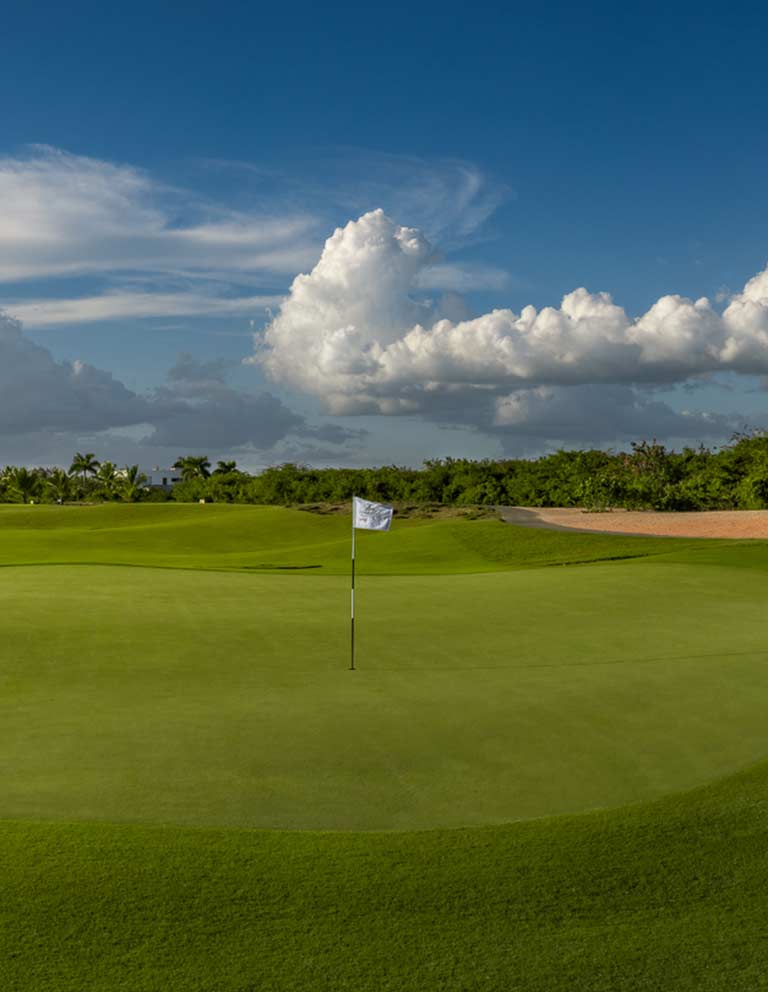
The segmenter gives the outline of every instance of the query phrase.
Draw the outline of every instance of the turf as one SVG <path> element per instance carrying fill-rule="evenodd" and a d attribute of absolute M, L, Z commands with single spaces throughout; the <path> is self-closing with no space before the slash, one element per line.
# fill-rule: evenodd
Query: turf
<path fill-rule="evenodd" d="M 157 504 L 115 505 L 90 506 L 0 506 L 0 565 L 71 563 L 96 563 L 221 570 L 302 571 L 315 575 L 348 574 L 350 566 L 350 517 L 326 516 L 274 507 Z M 513 568 L 669 553 L 671 540 L 537 531 L 493 521 L 441 520 L 398 520 L 390 534 L 357 532 L 359 574 L 432 574 L 485 572 Z M 673 544 L 693 550 L 714 542 L 688 541 Z"/>
<path fill-rule="evenodd" d="M 12 990 L 353 990 L 761 989 L 767 958 L 759 938 L 765 913 L 767 765 L 734 774 L 768 754 L 765 699 L 768 550 L 763 542 L 677 541 L 524 530 L 492 521 L 412 521 L 386 535 L 359 534 L 359 672 L 347 672 L 349 521 L 267 507 L 0 508 L 0 605 L 3 627 L 0 697 L 0 988 Z"/>
<path fill-rule="evenodd" d="M 0 824 L 0 842 L 4 851 L 0 983 L 5 992 L 168 992 L 396 992 L 418 990 L 456 992 L 761 992 L 768 972 L 768 816 L 768 768 L 764 765 L 698 792 L 628 809 L 495 828 L 398 834 L 296 834 L 93 825 Z"/>
<path fill-rule="evenodd" d="M 749 569 L 630 561 L 581 567 L 453 576 L 368 577 L 358 585 L 358 672 L 348 672 L 347 580 L 97 566 L 7 569 L 0 572 L 4 651 L 2 686 L 7 705 L 0 724 L 0 779 L 6 816 L 320 829 L 406 829 L 491 823 L 634 801 L 707 781 L 768 753 L 763 687 L 768 656 L 764 628 L 768 576 Z"/>

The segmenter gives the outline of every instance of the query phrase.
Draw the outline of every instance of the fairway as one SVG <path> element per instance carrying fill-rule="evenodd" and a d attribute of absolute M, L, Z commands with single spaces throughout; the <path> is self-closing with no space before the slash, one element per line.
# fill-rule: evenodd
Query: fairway
<path fill-rule="evenodd" d="M 399 876 L 419 903 L 421 857 L 436 880 L 456 856 L 459 873 L 489 873 L 496 854 L 505 867 L 498 885 L 508 886 L 521 856 L 544 885 L 560 886 L 548 859 L 576 858 L 572 872 L 586 871 L 594 832 L 616 827 L 634 837 L 627 858 L 646 858 L 637 831 L 662 829 L 654 818 L 668 796 L 724 779 L 768 755 L 766 718 L 768 548 L 761 542 L 685 541 L 531 531 L 492 521 L 428 519 L 396 523 L 392 533 L 359 535 L 358 667 L 348 672 L 349 519 L 250 506 L 0 508 L 0 604 L 3 620 L 0 792 L 13 900 L 37 884 L 30 852 L 38 851 L 51 886 L 28 933 L 14 911 L 8 916 L 25 960 L 36 953 L 29 934 L 43 926 L 59 941 L 60 886 L 68 873 L 78 877 L 85 942 L 96 889 L 119 883 L 96 878 L 105 857 L 120 879 L 124 860 L 145 862 L 147 875 L 129 878 L 128 943 L 139 941 L 143 985 L 126 961 L 101 951 L 86 973 L 73 957 L 65 973 L 41 970 L 35 985 L 24 985 L 13 963 L 5 987 L 24 989 L 257 989 L 244 976 L 271 972 L 242 951 L 258 905 L 243 895 L 245 916 L 214 922 L 237 888 L 235 866 L 245 857 L 253 886 L 277 891 L 312 865 L 313 886 L 341 870 L 339 899 L 369 899 L 342 881 L 361 858 L 360 886 L 387 887 Z M 225 927 L 236 945 L 229 985 L 199 978 L 195 955 L 166 969 L 163 949 L 146 950 L 140 904 L 172 916 L 203 847 L 207 874 L 197 926 Z M 315 983 L 316 988 L 391 989 L 374 946 L 367 944 L 372 985 L 348 975 L 347 984 Z M 627 809 L 573 820 L 583 840 L 564 841 L 565 821 L 540 818 L 622 807 Z M 491 979 L 464 986 L 441 959 L 436 989 L 495 988 Z M 557 988 L 533 929 L 526 954 L 542 956 L 542 983 L 519 988 Z M 179 891 L 160 866 L 167 856 L 178 867 Z M 334 831 L 347 839 L 312 834 L 291 840 L 296 831 Z M 273 987 L 307 989 L 302 977 Z M 489 899 L 508 898 L 488 880 Z M 506 912 L 488 922 L 497 935 Z M 762 771 L 749 788 L 762 789 Z"/>

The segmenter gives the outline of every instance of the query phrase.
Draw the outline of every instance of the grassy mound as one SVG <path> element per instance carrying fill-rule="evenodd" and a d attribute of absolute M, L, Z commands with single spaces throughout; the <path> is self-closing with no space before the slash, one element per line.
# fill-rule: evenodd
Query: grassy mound
<path fill-rule="evenodd" d="M 0 985 L 9 992 L 117 992 L 263 992 L 398 992 L 405 989 L 487 992 L 616 992 L 752 992 L 765 988 L 768 948 L 764 935 L 768 903 L 768 767 L 761 766 L 698 792 L 628 809 L 494 828 L 387 835 L 301 834 L 86 825 L 0 824 L 0 842 L 4 854 Z"/>
<path fill-rule="evenodd" d="M 136 505 L 0 507 L 0 564 L 102 563 L 202 569 L 255 570 L 302 570 L 319 574 L 348 574 L 350 553 L 350 517 L 318 515 L 274 507 L 150 504 Z M 536 531 L 495 521 L 439 520 L 398 520 L 389 535 L 358 532 L 358 568 L 362 574 L 433 574 L 481 572 L 520 567 L 664 554 L 670 552 L 670 540 Z M 687 541 L 674 544 L 694 550 L 712 542 Z"/>

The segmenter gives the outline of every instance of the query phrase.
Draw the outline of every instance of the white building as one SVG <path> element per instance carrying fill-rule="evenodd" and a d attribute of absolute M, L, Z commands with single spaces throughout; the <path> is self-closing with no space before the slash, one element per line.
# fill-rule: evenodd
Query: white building
<path fill-rule="evenodd" d="M 181 470 L 173 468 L 164 468 L 159 466 L 155 466 L 151 468 L 140 468 L 140 472 L 146 476 L 147 480 L 146 486 L 150 488 L 159 488 L 169 492 L 173 485 L 182 481 Z"/>

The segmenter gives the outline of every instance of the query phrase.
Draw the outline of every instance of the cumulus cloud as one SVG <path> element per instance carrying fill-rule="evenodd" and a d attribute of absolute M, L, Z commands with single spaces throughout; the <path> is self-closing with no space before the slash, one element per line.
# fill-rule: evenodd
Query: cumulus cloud
<path fill-rule="evenodd" d="M 420 230 L 399 226 L 378 209 L 333 232 L 311 274 L 297 276 L 281 309 L 260 337 L 252 361 L 260 363 L 273 379 L 321 398 L 331 413 L 418 414 L 444 420 L 451 408 L 456 422 L 467 422 L 467 410 L 483 409 L 487 428 L 519 429 L 521 419 L 541 422 L 569 397 L 570 403 L 589 394 L 561 391 L 586 386 L 637 386 L 682 382 L 699 375 L 721 371 L 762 374 L 768 371 L 768 270 L 754 277 L 720 314 L 705 297 L 694 301 L 677 295 L 664 296 L 639 318 L 632 318 L 606 293 L 579 288 L 565 296 L 559 307 L 499 309 L 472 319 L 455 319 L 418 294 L 438 256 Z M 639 392 L 623 392 L 618 406 L 643 434 L 643 417 L 660 419 L 662 405 L 638 400 Z M 615 407 L 619 393 L 604 395 Z"/>
<path fill-rule="evenodd" d="M 109 373 L 81 361 L 56 362 L 48 350 L 37 345 L 24 336 L 20 323 L 0 313 L 0 434 L 8 435 L 31 431 L 90 431 L 136 423 L 146 418 L 148 411 L 146 401 L 127 388 Z"/>
<path fill-rule="evenodd" d="M 150 446 L 187 448 L 192 447 L 231 451 L 246 446 L 254 450 L 266 450 L 305 425 L 305 418 L 289 409 L 280 399 L 269 393 L 252 394 L 233 388 L 226 382 L 227 368 L 225 363 L 215 361 L 201 362 L 184 353 L 168 372 L 166 385 L 154 391 L 149 398 L 150 415 L 147 419 L 153 424 L 153 429 L 142 442 Z"/>
<path fill-rule="evenodd" d="M 134 427 L 141 432 L 141 444 L 153 447 L 208 448 L 214 451 L 231 451 L 243 447 L 263 453 L 290 436 L 325 436 L 323 429 L 307 426 L 305 418 L 288 408 L 283 401 L 267 392 L 255 394 L 232 388 L 226 380 L 230 365 L 222 361 L 199 361 L 188 355 L 181 355 L 176 365 L 168 371 L 165 385 L 141 395 L 132 391 L 110 373 L 80 361 L 56 361 L 48 350 L 27 338 L 19 322 L 0 313 L 0 438 L 3 452 L 20 451 L 27 460 L 34 451 L 51 449 L 42 439 L 55 437 L 55 447 L 66 452 L 77 446 L 78 438 Z M 327 439 L 335 443 L 344 443 L 351 434 L 331 429 Z"/>
<path fill-rule="evenodd" d="M 267 450 L 304 423 L 304 418 L 291 411 L 282 401 L 269 393 L 251 394 L 225 386 L 184 394 L 177 390 L 159 389 L 152 399 L 152 420 L 155 425 L 153 431 L 143 439 L 143 443 L 151 446 L 211 449 L 217 451 L 232 451 L 244 446 L 261 451 Z"/>
<path fill-rule="evenodd" d="M 500 436 L 508 448 L 536 448 L 542 436 L 555 445 L 621 444 L 627 438 L 655 437 L 687 441 L 704 441 L 717 438 L 734 430 L 735 422 L 732 417 L 720 414 L 673 410 L 668 404 L 635 387 L 622 385 L 604 385 L 598 388 L 586 385 L 569 387 L 555 386 L 537 386 L 494 398 L 490 430 Z"/>
<path fill-rule="evenodd" d="M 171 383 L 189 384 L 198 383 L 224 383 L 229 372 L 233 367 L 233 363 L 221 358 L 204 361 L 197 359 L 189 353 L 184 352 L 178 355 L 176 362 L 167 372 L 166 377 L 167 381 Z"/>

